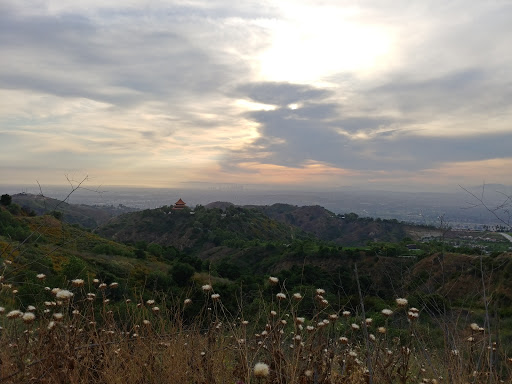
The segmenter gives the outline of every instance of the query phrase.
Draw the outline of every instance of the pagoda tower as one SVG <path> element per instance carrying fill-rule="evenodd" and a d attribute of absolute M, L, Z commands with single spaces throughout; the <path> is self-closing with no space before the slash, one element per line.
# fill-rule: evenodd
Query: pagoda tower
<path fill-rule="evenodd" d="M 180 210 L 185 208 L 186 207 L 186 203 L 180 198 L 174 205 L 173 209 L 176 210 Z"/>

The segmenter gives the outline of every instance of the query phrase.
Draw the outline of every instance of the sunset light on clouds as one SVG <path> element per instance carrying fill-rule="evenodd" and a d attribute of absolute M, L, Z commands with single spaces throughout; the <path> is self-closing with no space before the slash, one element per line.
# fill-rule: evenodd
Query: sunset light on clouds
<path fill-rule="evenodd" d="M 512 158 L 512 50 L 512 3 L 505 1 L 322 1 L 142 1 L 118 2 L 22 1 L 7 0 L 0 2 L 0 177 L 3 183 L 31 183 L 64 184 L 66 174 L 89 175 L 100 184 L 169 187 L 189 182 L 216 182 L 271 185 L 294 188 L 359 186 L 381 188 L 443 189 L 486 182 L 509 183 Z"/>

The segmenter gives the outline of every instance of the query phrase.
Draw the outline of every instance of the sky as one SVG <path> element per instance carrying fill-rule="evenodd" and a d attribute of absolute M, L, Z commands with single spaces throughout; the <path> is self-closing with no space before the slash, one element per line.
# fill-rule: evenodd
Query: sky
<path fill-rule="evenodd" d="M 512 2 L 505 0 L 424 1 L 404 0 L 318 1 L 302 0 L 262 1 L 224 0 L 154 1 L 0 0 L 0 184 L 62 184 L 88 176 L 91 184 L 160 187 L 217 183 L 270 186 L 285 189 L 357 187 L 404 190 L 444 190 L 485 183 L 512 184 L 512 22 Z"/>

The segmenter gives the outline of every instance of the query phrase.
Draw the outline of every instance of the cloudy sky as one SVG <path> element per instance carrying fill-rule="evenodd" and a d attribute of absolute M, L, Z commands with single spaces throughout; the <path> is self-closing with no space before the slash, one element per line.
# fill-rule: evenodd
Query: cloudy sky
<path fill-rule="evenodd" d="M 506 0 L 420 1 L 402 0 L 320 1 L 306 0 L 258 1 L 222 0 L 156 1 L 0 0 L 0 183 L 30 183 L 65 184 L 65 174 L 78 179 L 88 174 L 96 184 L 174 187 L 186 182 L 202 182 L 275 185 L 286 189 L 314 187 L 339 188 L 346 186 L 427 190 L 496 182 L 512 185 L 512 2 Z"/>

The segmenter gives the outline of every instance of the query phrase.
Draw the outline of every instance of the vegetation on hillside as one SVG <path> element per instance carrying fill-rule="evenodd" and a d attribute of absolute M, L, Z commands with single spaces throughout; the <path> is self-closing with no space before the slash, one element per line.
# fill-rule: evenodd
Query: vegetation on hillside
<path fill-rule="evenodd" d="M 511 291 L 512 255 L 505 253 L 486 256 L 448 254 L 444 243 L 419 244 L 412 257 L 407 236 L 398 242 L 371 242 L 362 247 L 349 247 L 319 239 L 271 219 L 254 209 L 231 207 L 174 211 L 169 207 L 126 214 L 115 218 L 95 234 L 65 222 L 56 214 L 36 216 L 11 202 L 0 206 L 0 250 L 1 256 L 0 327 L 0 382 L 113 382 L 206 382 L 349 383 L 364 382 L 383 383 L 444 382 L 494 382 L 511 379 L 512 355 Z M 258 361 L 268 365 L 268 376 L 258 376 L 253 369 Z M 395 298 L 408 298 L 407 306 L 399 305 Z"/>

